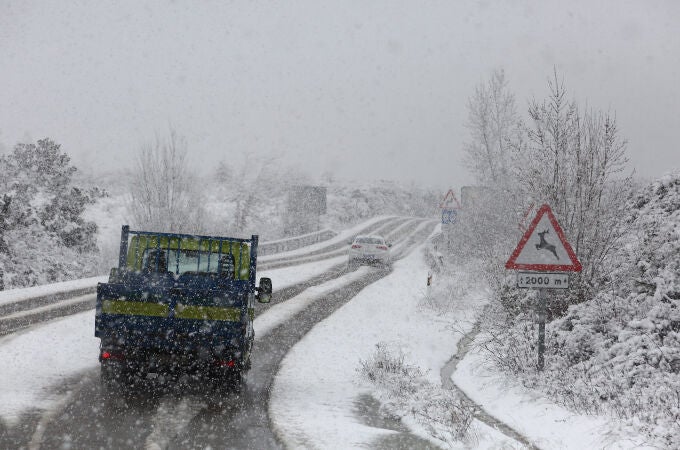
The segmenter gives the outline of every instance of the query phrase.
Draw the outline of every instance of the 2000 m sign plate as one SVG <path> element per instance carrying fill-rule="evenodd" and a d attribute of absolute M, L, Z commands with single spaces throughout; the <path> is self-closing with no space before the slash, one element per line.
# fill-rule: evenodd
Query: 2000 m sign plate
<path fill-rule="evenodd" d="M 559 289 L 565 289 L 569 288 L 569 275 L 566 273 L 553 273 L 531 272 L 517 272 L 517 286 L 520 288 L 536 288 Z"/>

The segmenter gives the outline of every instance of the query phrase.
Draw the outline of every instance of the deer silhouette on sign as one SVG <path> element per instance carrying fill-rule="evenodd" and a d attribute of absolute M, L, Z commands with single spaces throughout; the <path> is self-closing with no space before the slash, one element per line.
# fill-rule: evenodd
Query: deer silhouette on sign
<path fill-rule="evenodd" d="M 545 231 L 537 233 L 540 237 L 540 242 L 537 244 L 535 246 L 537 250 L 544 249 L 550 251 L 555 256 L 558 261 L 559 257 L 556 252 L 556 248 L 554 244 L 549 244 L 545 239 L 545 235 L 549 233 L 549 230 L 546 229 Z"/>

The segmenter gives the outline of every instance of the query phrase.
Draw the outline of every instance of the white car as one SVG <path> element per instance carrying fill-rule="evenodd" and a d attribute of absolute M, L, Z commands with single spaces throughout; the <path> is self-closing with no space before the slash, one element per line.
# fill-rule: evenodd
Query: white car
<path fill-rule="evenodd" d="M 364 264 L 377 264 L 384 267 L 389 267 L 391 264 L 391 253 L 390 248 L 392 244 L 386 241 L 382 236 L 374 235 L 361 235 L 355 237 L 351 244 L 348 255 L 348 265 L 350 269 L 354 269 L 357 265 Z"/>

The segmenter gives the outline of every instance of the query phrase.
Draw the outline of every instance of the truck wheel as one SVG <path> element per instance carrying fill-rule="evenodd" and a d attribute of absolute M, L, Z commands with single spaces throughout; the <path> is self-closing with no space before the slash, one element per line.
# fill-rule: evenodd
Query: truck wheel
<path fill-rule="evenodd" d="M 244 375 L 242 371 L 237 371 L 224 374 L 220 381 L 222 389 L 226 392 L 236 393 L 240 393 L 242 391 L 244 383 Z"/>
<path fill-rule="evenodd" d="M 109 394 L 116 390 L 119 387 L 121 372 L 115 368 L 111 367 L 101 366 L 100 371 L 100 379 L 102 388 L 105 394 Z"/>

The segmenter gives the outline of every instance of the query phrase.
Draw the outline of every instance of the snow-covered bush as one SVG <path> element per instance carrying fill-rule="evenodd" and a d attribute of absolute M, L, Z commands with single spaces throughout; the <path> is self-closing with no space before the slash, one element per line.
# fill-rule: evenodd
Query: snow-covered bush
<path fill-rule="evenodd" d="M 373 384 L 377 389 L 383 415 L 391 417 L 403 417 L 410 416 L 426 429 L 429 435 L 447 444 L 463 441 L 467 438 L 473 416 L 473 406 L 465 399 L 458 396 L 456 392 L 428 382 L 419 367 L 406 363 L 404 353 L 396 346 L 381 342 L 376 345 L 376 350 L 369 359 L 360 361 L 359 374 L 361 378 Z"/>
<path fill-rule="evenodd" d="M 22 287 L 72 279 L 97 274 L 96 224 L 83 218 L 86 207 L 104 194 L 96 188 L 85 188 L 75 185 L 73 177 L 77 169 L 70 165 L 70 157 L 61 151 L 60 145 L 47 138 L 34 143 L 18 143 L 10 154 L 0 155 L 0 190 L 2 194 L 0 201 L 0 268 L 4 273 L 4 288 Z"/>

